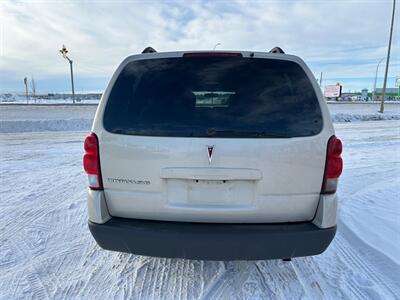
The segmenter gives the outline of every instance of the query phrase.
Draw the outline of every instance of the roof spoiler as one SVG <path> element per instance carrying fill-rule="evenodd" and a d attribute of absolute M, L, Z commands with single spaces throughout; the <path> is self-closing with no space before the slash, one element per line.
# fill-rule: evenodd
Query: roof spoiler
<path fill-rule="evenodd" d="M 142 52 L 142 54 L 147 53 L 156 53 L 157 51 L 153 48 L 149 46 L 150 47 L 146 47 Z"/>
<path fill-rule="evenodd" d="M 284 54 L 285 52 L 279 47 L 275 47 L 273 48 L 268 52 L 271 53 L 277 53 Z"/>
<path fill-rule="evenodd" d="M 275 47 L 273 48 L 268 52 L 271 53 L 277 53 L 284 54 L 285 52 L 279 47 Z M 150 47 L 146 47 L 142 52 L 142 54 L 147 53 L 156 53 L 157 51 L 153 48 L 149 46 Z"/>

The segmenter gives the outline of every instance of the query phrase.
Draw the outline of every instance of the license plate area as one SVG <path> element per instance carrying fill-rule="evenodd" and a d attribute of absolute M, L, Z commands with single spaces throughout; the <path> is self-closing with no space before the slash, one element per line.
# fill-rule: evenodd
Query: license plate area
<path fill-rule="evenodd" d="M 203 207 L 210 206 L 224 208 L 237 208 L 250 207 L 253 205 L 254 199 L 255 181 L 251 180 L 213 180 L 191 179 L 167 179 L 167 201 L 169 205 L 176 206 Z"/>

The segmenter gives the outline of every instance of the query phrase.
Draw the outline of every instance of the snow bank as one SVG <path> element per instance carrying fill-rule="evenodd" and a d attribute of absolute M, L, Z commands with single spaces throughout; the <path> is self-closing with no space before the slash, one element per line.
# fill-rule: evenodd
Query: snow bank
<path fill-rule="evenodd" d="M 19 132 L 63 131 L 89 131 L 96 111 L 96 105 L 4 105 L 0 105 L 0 133 Z M 382 114 L 377 112 L 379 107 L 375 104 L 366 103 L 362 104 L 352 104 L 346 103 L 344 104 L 330 104 L 328 105 L 332 118 L 333 122 L 338 123 L 366 121 L 387 120 L 400 120 L 400 104 L 385 104 L 385 113 Z"/>
<path fill-rule="evenodd" d="M 337 123 L 346 122 L 367 121 L 388 120 L 400 120 L 400 114 L 398 113 L 393 113 L 383 114 L 379 113 L 367 114 L 363 114 L 343 113 L 335 113 L 331 115 L 332 119 L 333 122 Z"/>
<path fill-rule="evenodd" d="M 81 118 L 79 119 L 72 119 L 26 120 L 0 120 L 0 133 L 23 132 L 59 131 L 89 131 L 92 124 L 92 119 L 87 119 Z M 368 121 L 385 120 L 400 120 L 400 114 L 358 114 L 336 113 L 331 115 L 334 123 Z"/>
<path fill-rule="evenodd" d="M 0 121 L 0 133 L 23 132 L 30 132 L 53 131 L 86 131 L 90 130 L 92 123 L 92 119 L 70 119 L 68 120 L 22 120 L 10 121 L 8 120 L 4 121 Z"/>

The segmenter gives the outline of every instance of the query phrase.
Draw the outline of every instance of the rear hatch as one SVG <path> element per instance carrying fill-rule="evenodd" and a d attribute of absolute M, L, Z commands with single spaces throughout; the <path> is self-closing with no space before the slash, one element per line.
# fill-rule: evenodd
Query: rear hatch
<path fill-rule="evenodd" d="M 96 117 L 94 130 L 99 137 L 101 170 L 107 205 L 111 215 L 119 217 L 194 222 L 291 222 L 312 220 L 318 204 L 325 165 L 326 143 L 331 133 L 324 128 L 323 115 L 315 86 L 300 63 L 290 59 L 247 57 L 241 54 L 211 53 L 166 56 L 155 54 L 137 56 L 126 62 L 118 70 L 104 96 Z"/>

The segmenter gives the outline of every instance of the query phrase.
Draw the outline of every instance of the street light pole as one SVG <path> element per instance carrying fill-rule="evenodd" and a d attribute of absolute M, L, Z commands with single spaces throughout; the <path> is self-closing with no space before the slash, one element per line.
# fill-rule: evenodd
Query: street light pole
<path fill-rule="evenodd" d="M 218 43 L 214 45 L 213 50 L 216 50 L 217 46 L 220 46 L 221 44 L 222 43 Z"/>
<path fill-rule="evenodd" d="M 70 65 L 70 70 L 71 80 L 72 92 L 73 104 L 75 104 L 75 99 L 74 86 L 73 69 L 73 61 L 67 57 L 68 60 Z"/>
<path fill-rule="evenodd" d="M 73 104 L 75 104 L 75 98 L 74 87 L 73 70 L 73 62 L 67 55 L 68 51 L 65 46 L 64 44 L 61 50 L 58 51 L 63 55 L 63 56 L 66 60 L 67 59 L 70 65 L 71 84 L 72 90 L 72 94 Z"/>
<path fill-rule="evenodd" d="M 395 9 L 395 0 L 393 0 L 393 7 L 390 32 L 389 40 L 388 51 L 386 59 L 386 64 L 384 81 L 382 93 L 382 98 L 379 112 L 382 113 L 384 112 L 384 102 L 386 89 L 388 70 L 389 66 L 390 54 L 392 38 L 393 28 L 394 19 Z"/>
<path fill-rule="evenodd" d="M 375 101 L 376 93 L 376 86 L 377 80 L 378 70 L 381 63 L 385 58 L 382 58 L 378 63 L 376 69 L 374 83 L 372 98 L 372 101 Z"/>

